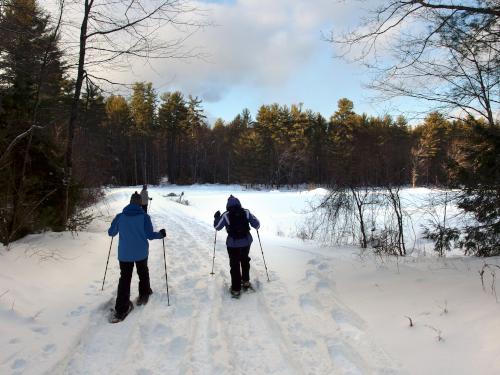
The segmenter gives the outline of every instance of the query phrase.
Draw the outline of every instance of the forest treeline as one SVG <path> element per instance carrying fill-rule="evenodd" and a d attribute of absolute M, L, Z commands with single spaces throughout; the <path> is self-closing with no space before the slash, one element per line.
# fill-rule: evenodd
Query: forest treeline
<path fill-rule="evenodd" d="M 376 117 L 356 113 L 350 100 L 340 99 L 334 112 L 329 118 L 298 105 L 261 105 L 254 119 L 246 108 L 228 123 L 218 118 L 212 126 L 207 122 L 200 99 L 175 91 L 158 95 L 150 83 L 136 83 L 128 97 L 114 95 L 104 98 L 97 90 L 85 93 L 82 117 L 86 123 L 80 124 L 76 144 L 79 175 L 97 186 L 105 184 L 126 185 L 157 182 L 167 175 L 170 183 L 188 184 L 195 183 L 231 183 L 272 185 L 277 187 L 305 184 L 357 186 L 377 186 L 398 185 L 456 187 L 465 185 L 469 178 L 465 172 L 470 169 L 472 160 L 468 158 L 471 149 L 485 147 L 483 143 L 496 134 L 496 129 L 473 118 L 449 121 L 439 113 L 430 113 L 420 125 L 410 126 L 404 117 Z"/>
<path fill-rule="evenodd" d="M 122 185 L 155 184 L 165 177 L 172 183 L 230 183 L 275 185 L 319 184 L 327 186 L 374 187 L 413 185 L 472 188 L 490 186 L 498 181 L 500 127 L 475 118 L 450 120 L 436 112 L 430 113 L 420 124 L 410 126 L 404 117 L 379 117 L 356 113 L 352 101 L 344 98 L 332 104 L 332 114 L 328 117 L 308 109 L 301 104 L 284 105 L 276 104 L 262 105 L 254 117 L 246 108 L 231 121 L 216 120 L 213 125 L 208 122 L 200 99 L 177 91 L 159 93 L 150 82 L 138 82 L 131 86 L 128 94 L 108 95 L 91 79 L 87 79 L 80 102 L 73 142 L 71 194 L 72 220 L 68 224 L 61 218 L 67 121 L 74 92 L 74 82 L 67 73 L 71 69 L 60 47 L 57 30 L 34 0 L 10 0 L 1 9 L 0 28 L 2 35 L 0 39 L 0 239 L 4 244 L 37 230 L 49 228 L 59 230 L 76 227 L 86 219 L 77 214 L 84 205 L 92 202 L 102 185 Z"/>

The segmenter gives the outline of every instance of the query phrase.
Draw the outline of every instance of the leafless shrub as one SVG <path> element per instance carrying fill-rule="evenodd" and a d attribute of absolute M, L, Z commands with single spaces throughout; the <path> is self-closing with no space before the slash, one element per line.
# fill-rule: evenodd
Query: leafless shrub
<path fill-rule="evenodd" d="M 360 188 L 351 187 L 345 188 L 339 186 L 330 188 L 330 192 L 318 203 L 311 205 L 310 216 L 314 218 L 314 233 L 307 225 L 300 227 L 296 235 L 300 238 L 311 238 L 312 231 L 315 238 L 319 234 L 322 241 L 338 244 L 358 245 L 362 248 L 372 247 L 377 255 L 403 256 L 407 254 L 406 236 L 405 231 L 414 230 L 412 221 L 403 205 L 399 187 L 390 186 L 383 189 L 366 187 Z"/>
<path fill-rule="evenodd" d="M 430 325 L 425 325 L 425 326 L 436 333 L 436 338 L 438 342 L 444 341 L 443 335 L 441 330 L 434 327 Z"/>
<path fill-rule="evenodd" d="M 409 320 L 409 327 L 414 327 L 414 324 L 412 318 L 408 316 L 404 316 Z"/>
<path fill-rule="evenodd" d="M 43 311 L 43 309 L 41 309 L 35 313 L 31 318 L 32 321 L 34 321 L 40 316 Z"/>
<path fill-rule="evenodd" d="M 441 314 L 442 315 L 448 314 L 449 310 L 448 309 L 447 300 L 445 300 L 443 305 L 438 306 L 440 307 L 442 311 Z"/>
<path fill-rule="evenodd" d="M 495 298 L 498 303 L 498 298 L 496 290 L 496 273 L 497 269 L 500 269 L 500 265 L 492 264 L 484 263 L 484 264 L 480 271 L 478 271 L 480 275 L 483 290 L 486 291 L 485 282 L 485 275 L 486 271 L 488 271 L 491 277 L 491 282 L 490 286 L 491 292 L 495 297 Z"/>
<path fill-rule="evenodd" d="M 58 262 L 61 261 L 67 261 L 72 259 L 61 254 L 61 252 L 57 250 L 40 248 L 30 248 L 25 251 L 26 256 L 30 257 L 36 257 L 39 262 L 54 261 Z"/>
<path fill-rule="evenodd" d="M 322 227 L 322 224 L 319 219 L 319 216 L 312 212 L 307 218 L 301 225 L 297 227 L 296 232 L 296 237 L 304 241 L 309 240 L 316 239 Z"/>
<path fill-rule="evenodd" d="M 367 248 L 369 243 L 368 234 L 368 222 L 371 211 L 375 209 L 376 205 L 377 197 L 376 191 L 368 188 L 360 188 L 335 186 L 330 188 L 329 194 L 322 198 L 320 202 L 311 205 L 311 213 L 314 217 L 312 224 L 308 224 L 309 228 L 301 228 L 301 234 L 299 237 L 309 237 L 305 234 L 321 235 L 322 240 L 339 244 L 354 244 L 358 245 L 362 248 Z"/>
<path fill-rule="evenodd" d="M 386 255 L 390 255 L 399 256 L 399 236 L 398 231 L 391 228 L 383 228 L 379 233 L 372 232 L 370 239 L 370 243 L 374 250 L 375 254 Z"/>
<path fill-rule="evenodd" d="M 438 254 L 441 257 L 445 256 L 446 251 L 450 251 L 459 240 L 460 236 L 460 229 L 453 227 L 453 222 L 457 217 L 457 215 L 448 215 L 449 207 L 457 198 L 453 191 L 446 191 L 443 193 L 434 195 L 430 195 L 423 209 L 426 215 L 429 219 L 427 225 L 423 225 L 423 238 L 434 241 L 434 249 Z"/>

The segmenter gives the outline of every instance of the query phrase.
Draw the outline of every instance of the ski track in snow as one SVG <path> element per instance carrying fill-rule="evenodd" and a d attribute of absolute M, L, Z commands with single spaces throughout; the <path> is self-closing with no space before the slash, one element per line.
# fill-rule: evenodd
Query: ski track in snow
<path fill-rule="evenodd" d="M 259 244 L 253 243 L 251 277 L 257 291 L 244 293 L 239 300 L 232 299 L 228 292 L 230 281 L 227 253 L 223 241 L 218 241 L 214 276 L 210 275 L 212 260 L 213 228 L 182 213 L 177 204 L 157 197 L 151 214 L 155 229 L 166 227 L 167 235 L 165 241 L 171 306 L 167 306 L 162 241 L 158 240 L 150 242 L 149 264 L 153 293 L 147 306 L 136 306 L 124 322 L 112 325 L 106 321 L 114 302 L 114 298 L 90 313 L 89 325 L 65 358 L 49 373 L 59 374 L 247 374 L 392 374 L 398 371 L 383 351 L 370 341 L 363 320 L 336 298 L 335 291 L 334 270 L 327 258 L 317 255 L 306 266 L 306 273 L 298 285 L 299 290 L 289 290 L 290 286 L 280 280 L 280 274 L 270 271 L 271 283 L 266 282 L 264 265 L 255 248 Z M 137 296 L 137 278 L 134 274 L 131 289 L 131 300 Z M 74 316 L 85 313 L 83 306 L 74 310 Z M 116 276 L 119 272 L 116 266 L 112 273 Z M 55 349 L 47 347 L 47 353 Z"/>

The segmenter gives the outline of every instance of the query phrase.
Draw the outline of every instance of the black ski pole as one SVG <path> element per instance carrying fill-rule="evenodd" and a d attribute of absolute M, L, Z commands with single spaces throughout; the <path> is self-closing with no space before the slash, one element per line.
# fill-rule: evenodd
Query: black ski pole
<path fill-rule="evenodd" d="M 164 260 L 165 270 L 165 277 L 166 281 L 167 295 L 168 306 L 170 306 L 169 301 L 169 295 L 168 280 L 167 271 L 166 260 L 165 247 L 164 238 L 162 239 L 163 243 Z"/>
<path fill-rule="evenodd" d="M 266 271 L 266 275 L 267 275 L 268 282 L 270 282 L 270 277 L 269 279 L 268 271 L 264 255 L 261 242 L 260 237 L 259 231 L 257 230 L 258 237 L 260 246 L 263 259 Z"/>
<path fill-rule="evenodd" d="M 114 237 L 112 237 L 110 246 L 108 254 L 106 266 L 103 280 L 102 287 L 101 291 L 103 291 L 106 275 L 109 261 L 112 245 Z"/>
<path fill-rule="evenodd" d="M 215 254 L 216 244 L 217 230 L 215 231 L 214 246 L 213 257 L 212 270 L 211 275 L 214 275 L 214 266 Z"/>
<path fill-rule="evenodd" d="M 149 198 L 149 206 L 148 210 L 151 214 L 152 199 L 153 198 Z"/>

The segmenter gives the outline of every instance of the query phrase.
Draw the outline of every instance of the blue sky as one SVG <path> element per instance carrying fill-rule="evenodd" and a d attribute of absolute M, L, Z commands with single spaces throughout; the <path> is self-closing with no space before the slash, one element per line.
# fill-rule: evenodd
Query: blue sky
<path fill-rule="evenodd" d="M 360 65 L 351 65 L 341 60 L 333 58 L 335 48 L 321 36 L 332 31 L 341 32 L 359 23 L 363 12 L 360 7 L 363 3 L 373 7 L 378 0 L 371 0 L 367 2 L 335 0 L 187 0 L 203 11 L 203 18 L 214 24 L 198 31 L 187 40 L 185 48 L 197 50 L 204 57 L 185 60 L 154 60 L 147 63 L 140 61 L 131 64 L 130 68 L 118 72 L 104 71 L 108 78 L 120 82 L 151 81 L 159 93 L 176 90 L 201 98 L 209 119 L 213 122 L 218 116 L 228 122 L 245 108 L 249 108 L 254 117 L 260 105 L 276 103 L 284 105 L 303 103 L 304 107 L 319 112 L 328 117 L 336 110 L 337 102 L 340 98 L 346 97 L 352 100 L 358 113 L 365 112 L 372 115 L 397 114 L 393 103 L 373 104 L 371 99 L 374 95 L 362 86 L 370 80 L 366 72 Z M 179 30 L 167 29 L 161 31 L 166 39 L 178 38 Z M 404 111 L 404 105 L 399 108 Z"/>

